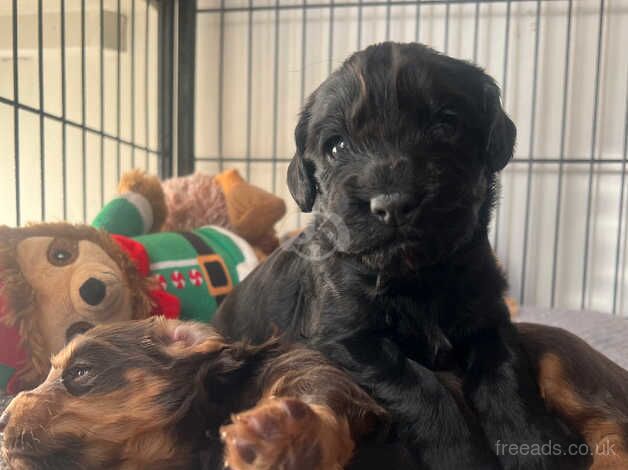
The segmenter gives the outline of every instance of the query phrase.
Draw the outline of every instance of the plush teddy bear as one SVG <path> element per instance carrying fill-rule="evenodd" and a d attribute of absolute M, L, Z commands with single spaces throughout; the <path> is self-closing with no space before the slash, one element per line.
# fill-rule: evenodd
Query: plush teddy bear
<path fill-rule="evenodd" d="M 68 338 L 98 323 L 144 318 L 153 314 L 162 314 L 168 317 L 209 321 L 225 295 L 259 263 L 256 250 L 240 236 L 222 227 L 208 226 L 192 229 L 179 226 L 176 232 L 158 232 L 168 218 L 168 207 L 160 180 L 137 172 L 131 172 L 122 178 L 119 189 L 121 194 L 104 207 L 91 226 L 62 223 L 43 223 L 20 228 L 0 227 L 0 388 L 12 392 L 32 387 L 42 381 L 49 368 L 49 357 L 61 349 Z M 246 214 L 265 212 L 238 205 L 233 199 L 242 200 L 232 192 L 252 188 L 233 171 L 212 178 L 219 183 L 227 211 L 229 227 L 245 232 L 246 224 L 241 221 L 256 222 Z M 264 222 L 264 232 L 272 231 L 273 216 Z M 258 197 L 251 201 L 256 203 L 262 200 Z"/>
<path fill-rule="evenodd" d="M 189 230 L 206 225 L 216 225 L 234 232 L 246 240 L 260 253 L 267 255 L 277 248 L 279 243 L 273 226 L 286 214 L 286 206 L 284 200 L 268 192 L 245 181 L 235 169 L 231 169 L 214 176 L 199 172 L 187 176 L 168 179 L 162 184 L 165 195 L 167 213 L 162 230 L 167 231 Z M 133 185 L 130 177 L 127 186 Z"/>
<path fill-rule="evenodd" d="M 278 247 L 279 242 L 273 226 L 286 214 L 286 206 L 284 200 L 245 181 L 234 168 L 215 175 L 210 175 L 199 172 L 187 176 L 171 178 L 161 182 L 156 178 L 147 178 L 139 169 L 128 172 L 122 177 L 118 187 L 119 197 L 110 202 L 99 214 L 93 224 L 111 232 L 130 236 L 145 233 L 161 231 L 181 231 L 190 230 L 207 225 L 215 225 L 234 232 L 251 244 L 259 255 L 268 255 Z M 138 217 L 137 205 L 141 213 L 147 213 L 142 208 L 142 198 L 135 197 L 137 193 L 144 194 L 152 207 L 152 220 L 146 221 L 149 226 L 137 225 L 144 222 Z M 126 220 L 125 213 L 131 215 L 135 225 Z"/>

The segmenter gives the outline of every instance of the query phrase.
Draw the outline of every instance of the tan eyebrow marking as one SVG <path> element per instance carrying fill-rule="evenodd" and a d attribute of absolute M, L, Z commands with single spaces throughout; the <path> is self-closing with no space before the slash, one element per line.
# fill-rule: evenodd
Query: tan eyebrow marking
<path fill-rule="evenodd" d="M 351 107 L 350 118 L 352 121 L 357 116 L 361 108 L 366 104 L 367 96 L 367 86 L 360 65 L 361 64 L 353 63 L 349 66 L 357 78 L 359 85 L 359 94 L 357 100 L 355 100 Z"/>
<path fill-rule="evenodd" d="M 76 349 L 77 345 L 85 341 L 81 338 L 80 340 L 78 339 L 72 341 L 65 347 L 61 351 L 51 358 L 51 363 L 52 367 L 59 369 L 65 368 L 72 357 Z"/>

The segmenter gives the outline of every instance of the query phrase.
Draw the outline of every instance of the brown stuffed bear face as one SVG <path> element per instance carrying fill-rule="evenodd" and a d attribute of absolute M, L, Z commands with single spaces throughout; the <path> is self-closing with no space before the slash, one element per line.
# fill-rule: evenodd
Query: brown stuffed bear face
<path fill-rule="evenodd" d="M 49 358 L 58 352 L 72 336 L 94 325 L 147 317 L 153 308 L 149 293 L 152 286 L 151 281 L 141 276 L 130 259 L 108 235 L 89 226 L 57 223 L 53 224 L 39 224 L 17 229 L 0 226 L 0 297 L 8 300 L 8 315 L 2 321 L 19 328 L 22 344 L 31 359 L 21 371 L 20 385 L 25 389 L 38 385 L 45 377 L 50 366 Z"/>
<path fill-rule="evenodd" d="M 55 354 L 61 349 L 69 338 L 80 331 L 80 325 L 106 323 L 114 321 L 129 320 L 133 317 L 130 291 L 120 267 L 115 262 L 100 246 L 89 240 L 77 240 L 68 237 L 29 237 L 16 246 L 16 258 L 24 277 L 36 293 L 36 301 L 39 307 L 37 321 L 43 334 L 46 349 L 49 354 Z"/>

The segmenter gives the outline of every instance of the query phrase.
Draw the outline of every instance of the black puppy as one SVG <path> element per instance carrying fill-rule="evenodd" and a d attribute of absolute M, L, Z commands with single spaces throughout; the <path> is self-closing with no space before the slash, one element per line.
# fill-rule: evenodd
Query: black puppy
<path fill-rule="evenodd" d="M 506 283 L 493 255 L 486 233 L 495 196 L 495 175 L 511 159 L 517 131 L 501 107 L 498 86 L 479 67 L 445 56 L 419 44 L 383 43 L 354 54 L 317 89 L 308 100 L 295 132 L 297 151 L 288 171 L 288 188 L 303 211 L 316 211 L 313 235 L 304 248 L 316 244 L 321 254 L 336 250 L 332 257 L 307 258 L 295 250 L 278 250 L 225 300 L 215 320 L 218 329 L 231 338 L 250 337 L 259 342 L 267 338 L 277 325 L 288 341 L 308 341 L 353 375 L 356 380 L 393 414 L 399 433 L 419 463 L 427 468 L 556 468 L 563 464 L 570 469 L 577 463 L 564 456 L 532 455 L 529 451 L 496 456 L 496 444 L 560 444 L 565 450 L 571 441 L 580 442 L 546 411 L 528 361 L 523 353 L 503 299 Z M 476 430 L 432 371 L 446 368 L 462 375 L 464 395 L 483 427 Z"/>

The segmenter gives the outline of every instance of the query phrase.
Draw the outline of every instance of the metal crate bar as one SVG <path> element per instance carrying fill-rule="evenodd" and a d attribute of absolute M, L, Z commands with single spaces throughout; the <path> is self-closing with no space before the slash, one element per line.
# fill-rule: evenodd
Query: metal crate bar
<path fill-rule="evenodd" d="M 473 61 L 476 62 L 478 57 L 479 39 L 479 27 L 480 7 L 480 3 L 476 1 L 475 5 L 474 16 L 474 25 L 473 32 L 474 30 L 473 39 Z M 418 10 L 418 5 L 417 8 Z"/>
<path fill-rule="evenodd" d="M 253 5 L 253 0 L 249 0 L 248 6 L 251 10 L 248 13 L 247 47 L 247 100 L 246 107 L 247 111 L 246 128 L 246 155 L 247 159 L 246 166 L 246 175 L 247 181 L 251 176 L 251 150 L 252 128 L 252 96 L 253 92 L 252 87 L 252 79 L 253 67 L 252 63 L 253 53 L 253 13 L 252 9 Z"/>
<path fill-rule="evenodd" d="M 329 8 L 330 3 L 320 3 L 294 4 L 271 5 L 256 5 L 250 8 L 246 6 L 240 6 L 228 7 L 223 4 L 217 8 L 203 8 L 197 9 L 198 13 L 224 13 L 254 11 L 265 11 L 278 9 L 282 10 L 311 9 L 322 9 Z M 409 6 L 418 4 L 421 5 L 441 5 L 464 4 L 475 4 L 479 0 L 425 0 L 413 1 L 393 0 L 383 1 L 384 0 L 364 3 L 370 7 L 385 6 Z M 480 0 L 480 3 L 490 3 L 494 4 L 505 3 L 529 3 L 531 0 Z M 334 8 L 352 8 L 358 5 L 352 2 L 334 2 Z M 565 0 L 542 0 L 545 2 L 560 2 Z"/>
<path fill-rule="evenodd" d="M 121 57 L 121 0 L 117 0 L 116 11 L 116 15 L 117 19 L 116 24 L 117 43 L 116 56 L 116 136 L 119 138 L 121 134 Z M 116 177 L 119 181 L 121 173 L 121 146 L 119 140 L 116 144 Z"/>
<path fill-rule="evenodd" d="M 221 0 L 220 19 L 220 36 L 219 45 L 220 49 L 219 62 L 219 72 L 218 95 L 218 152 L 220 156 L 219 166 L 221 172 L 223 169 L 223 163 L 222 159 L 223 151 L 223 111 L 224 69 L 224 57 L 225 41 L 224 37 L 225 33 L 225 20 L 224 16 L 225 10 L 225 0 Z"/>
<path fill-rule="evenodd" d="M 561 217 L 561 210 L 564 169 L 565 149 L 567 112 L 568 92 L 570 83 L 569 78 L 572 31 L 572 19 L 573 1 L 569 0 L 568 6 L 564 64 L 563 79 L 563 92 L 562 101 L 561 122 L 558 179 L 556 193 L 555 223 L 553 245 L 551 284 L 550 307 L 554 308 L 556 301 L 557 264 L 558 260 L 559 240 Z"/>
<path fill-rule="evenodd" d="M 504 54 L 502 68 L 502 103 L 505 108 L 507 99 L 508 73 L 510 37 L 512 2 L 507 0 L 506 5 L 506 14 L 504 38 Z M 493 245 L 494 252 L 498 250 L 501 207 L 499 204 L 494 212 L 494 233 Z M 497 175 L 497 180 L 498 188 L 501 182 L 501 175 Z"/>
<path fill-rule="evenodd" d="M 174 60 L 174 2 L 162 1 L 157 3 L 159 11 L 158 32 L 158 94 L 159 140 L 160 154 L 159 177 L 164 178 L 172 177 L 173 169 L 173 114 Z"/>
<path fill-rule="evenodd" d="M 131 97 L 131 141 L 136 141 L 136 124 L 135 126 L 136 118 L 135 95 L 135 70 L 136 48 L 135 40 L 136 36 L 135 24 L 136 22 L 136 0 L 132 0 L 131 7 L 131 66 L 130 75 Z M 136 165 L 136 153 L 135 148 L 131 148 L 131 165 L 134 169 Z"/>
<path fill-rule="evenodd" d="M 105 106 L 104 95 L 104 15 L 104 7 L 103 0 L 100 0 L 99 9 L 100 36 L 99 59 L 99 100 L 100 102 L 99 117 L 100 130 L 104 129 L 104 110 Z M 105 142 L 102 136 L 99 141 L 100 151 L 99 165 L 100 173 L 100 199 L 101 205 L 105 205 L 104 185 L 105 187 L 105 150 L 104 146 Z"/>
<path fill-rule="evenodd" d="M 60 119 L 62 127 L 62 186 L 63 208 L 63 219 L 67 220 L 68 208 L 67 183 L 67 130 L 66 126 L 67 120 L 66 115 L 67 111 L 66 66 L 66 31 L 65 8 L 65 0 L 60 0 L 61 42 L 61 103 L 62 109 Z"/>
<path fill-rule="evenodd" d="M 86 76 L 85 37 L 85 30 L 86 26 L 85 21 L 85 0 L 81 0 L 81 86 L 81 125 L 82 181 L 83 190 L 82 195 L 82 210 L 83 220 L 87 221 L 87 163 L 86 134 L 85 130 L 86 124 Z"/>
<path fill-rule="evenodd" d="M 530 219 L 530 204 L 534 147 L 535 141 L 536 108 L 537 96 L 538 71 L 539 53 L 540 35 L 541 1 L 537 0 L 536 4 L 535 27 L 535 38 L 534 55 L 533 76 L 531 96 L 530 127 L 531 129 L 529 143 L 529 148 L 530 156 L 527 167 L 526 195 L 525 198 L 524 233 L 523 248 L 520 291 L 520 300 L 523 304 L 525 300 L 525 290 L 526 272 L 528 252 L 528 242 Z"/>
<path fill-rule="evenodd" d="M 520 156 L 512 159 L 508 164 L 523 165 L 528 165 L 532 163 L 536 165 L 573 165 L 580 166 L 591 165 L 591 160 L 579 158 L 537 157 L 530 157 Z M 247 162 L 247 157 L 232 157 L 231 156 L 198 156 L 194 158 L 198 161 L 217 162 L 221 160 L 225 163 L 234 162 Z M 291 162 L 292 156 L 260 156 L 252 158 L 251 163 L 253 164 L 257 162 L 272 162 L 274 158 L 279 162 Z M 615 164 L 620 165 L 624 163 L 625 158 L 605 158 L 592 160 L 594 165 L 602 165 Z"/>
<path fill-rule="evenodd" d="M 301 43 L 301 60 L 300 64 L 301 70 L 305 70 L 306 66 L 307 42 L 307 17 L 308 9 L 303 7 L 301 27 L 302 32 Z M 305 73 L 300 73 L 300 103 L 305 103 Z M 297 215 L 297 224 L 301 226 L 302 218 L 300 210 Z M 358 26 L 358 43 L 361 39 L 361 23 Z M 307 0 L 303 0 L 302 6 L 306 7 L 308 6 Z"/>
<path fill-rule="evenodd" d="M 149 71 L 149 59 L 150 43 L 149 39 L 150 35 L 150 17 L 149 15 L 151 0 L 147 0 L 145 4 L 145 43 L 144 78 L 146 83 L 148 81 Z M 148 86 L 144 86 L 145 126 L 145 138 L 148 147 L 150 132 L 150 121 L 149 117 L 151 108 L 150 107 L 148 95 Z M 148 167 L 149 161 L 149 153 L 145 151 L 145 167 Z"/>
<path fill-rule="evenodd" d="M 416 42 L 420 42 L 420 34 L 421 8 L 421 3 L 417 3 L 416 6 L 415 28 L 415 40 Z"/>
<path fill-rule="evenodd" d="M 279 23 L 279 9 L 276 9 L 274 13 L 274 59 L 273 82 L 273 111 L 272 117 L 273 121 L 272 140 L 272 154 L 277 155 L 277 144 L 278 128 L 279 124 L 278 119 L 279 94 L 278 90 L 279 72 L 279 42 L 280 38 Z M 277 166 L 276 161 L 272 163 L 272 191 L 276 193 L 277 187 Z M 276 0 L 276 6 L 279 6 L 279 0 Z M 332 1 L 332 13 L 333 11 L 333 0 Z M 330 32 L 333 33 L 333 29 L 332 27 Z"/>
<path fill-rule="evenodd" d="M 600 71 L 601 67 L 601 57 L 603 42 L 604 10 L 605 1 L 601 0 L 600 5 L 596 58 L 595 72 L 594 95 L 592 133 L 588 182 L 585 234 L 582 285 L 580 306 L 584 309 L 587 290 L 589 254 L 592 196 L 593 174 L 593 164 L 595 157 L 597 138 L 597 124 L 598 118 L 599 96 Z"/>
<path fill-rule="evenodd" d="M 357 27 L 357 31 L 356 50 L 361 49 L 362 45 L 362 37 L 363 15 L 363 0 L 359 0 L 357 6 L 357 16 L 358 14 L 357 21 L 358 25 Z M 305 10 L 302 14 L 305 15 Z"/>
<path fill-rule="evenodd" d="M 443 49 L 446 55 L 447 54 L 449 53 L 449 36 L 450 16 L 450 12 L 451 2 L 446 2 L 445 7 L 445 17 L 444 40 L 444 44 Z"/>
<path fill-rule="evenodd" d="M 386 24 L 385 37 L 387 41 L 390 40 L 391 26 L 391 14 L 392 6 L 390 1 L 386 1 Z"/>
<path fill-rule="evenodd" d="M 618 217 L 618 226 L 616 239 L 614 277 L 613 286 L 613 295 L 612 312 L 615 316 L 617 312 L 618 288 L 620 265 L 621 247 L 621 241 L 622 229 L 624 221 L 624 210 L 625 204 L 624 197 L 625 189 L 626 163 L 628 156 L 628 79 L 626 85 L 625 113 L 624 128 L 623 157 L 621 167 L 621 172 Z"/>
<path fill-rule="evenodd" d="M 185 175 L 194 172 L 194 140 L 195 118 L 194 114 L 195 94 L 196 40 L 196 0 L 179 2 L 178 17 L 178 75 L 177 84 L 178 88 L 177 107 L 177 174 Z M 251 115 L 250 111 L 246 114 Z"/>
<path fill-rule="evenodd" d="M 18 11 L 17 0 L 13 0 L 12 5 L 12 31 L 13 35 L 12 39 L 13 57 L 13 81 L 14 101 L 13 105 L 14 129 L 14 154 L 15 176 L 16 208 L 16 224 L 18 227 L 21 223 L 20 178 L 20 157 L 19 134 L 19 108 L 18 104 L 19 98 L 19 86 L 18 63 L 17 59 L 18 55 L 18 23 L 17 19 Z"/>
<path fill-rule="evenodd" d="M 38 73 L 39 95 L 39 109 L 45 109 L 44 102 L 44 89 L 43 66 L 43 27 L 42 0 L 38 0 L 37 9 L 37 19 L 38 41 L 37 45 L 38 51 Z M 44 120 L 43 116 L 39 116 L 40 162 L 40 202 L 41 210 L 40 215 L 42 220 L 46 220 L 46 207 L 45 194 L 46 182 L 45 143 Z"/>

